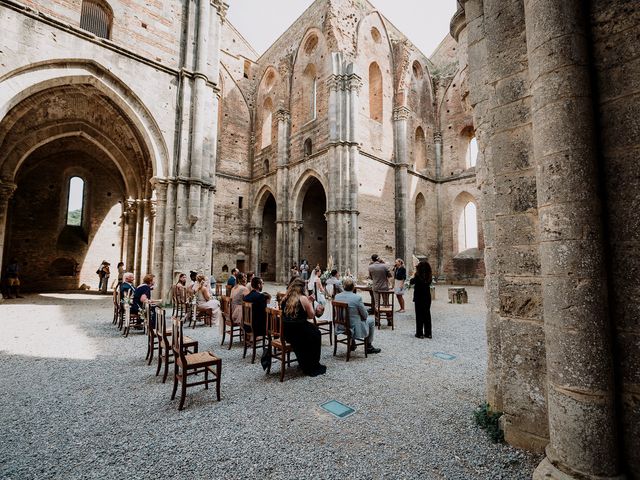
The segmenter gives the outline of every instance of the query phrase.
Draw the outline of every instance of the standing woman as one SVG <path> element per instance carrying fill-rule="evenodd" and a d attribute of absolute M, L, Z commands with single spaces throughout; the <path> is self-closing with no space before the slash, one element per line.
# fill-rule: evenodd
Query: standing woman
<path fill-rule="evenodd" d="M 415 338 L 432 338 L 432 326 L 430 310 L 431 303 L 430 286 L 432 279 L 432 269 L 428 262 L 423 260 L 417 266 L 415 274 L 410 280 L 410 284 L 415 286 L 413 300 L 415 304 L 416 330 Z"/>
<path fill-rule="evenodd" d="M 281 305 L 283 322 L 283 333 L 286 341 L 291 343 L 300 367 L 306 375 L 314 377 L 326 373 L 326 366 L 320 364 L 321 346 L 321 334 L 317 327 L 309 321 L 315 314 L 312 302 L 305 294 L 306 282 L 301 279 L 296 278 L 290 284 Z"/>
<path fill-rule="evenodd" d="M 407 278 L 406 271 L 403 260 L 398 258 L 395 262 L 394 271 L 394 283 L 395 281 L 394 289 L 400 308 L 397 312 L 400 313 L 404 313 L 405 311 L 404 295 L 405 291 L 404 284 Z"/>

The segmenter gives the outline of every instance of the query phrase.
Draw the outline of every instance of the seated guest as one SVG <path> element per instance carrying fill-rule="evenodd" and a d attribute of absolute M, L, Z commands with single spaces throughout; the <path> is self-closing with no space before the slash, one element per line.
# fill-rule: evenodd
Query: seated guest
<path fill-rule="evenodd" d="M 359 339 L 365 339 L 366 349 L 367 354 L 373 354 L 378 353 L 382 350 L 373 347 L 373 341 L 375 329 L 375 321 L 373 317 L 368 318 L 368 314 L 361 297 L 353 292 L 354 288 L 354 283 L 352 279 L 348 278 L 344 280 L 344 291 L 335 296 L 334 300 L 338 302 L 343 302 L 349 304 L 349 316 L 352 338 Z M 355 346 L 351 346 L 352 350 L 355 350 Z M 337 333 L 343 333 L 338 330 Z"/>
<path fill-rule="evenodd" d="M 123 275 L 123 281 L 120 287 L 120 296 L 122 300 L 127 296 L 133 296 L 135 289 L 133 284 L 134 280 L 134 274 L 130 272 L 125 272 Z"/>
<path fill-rule="evenodd" d="M 231 317 L 234 324 L 241 325 L 242 323 L 242 306 L 243 298 L 249 293 L 249 289 L 246 287 L 247 279 L 245 274 L 239 272 L 236 277 L 237 282 L 231 291 L 230 298 L 231 296 Z"/>
<path fill-rule="evenodd" d="M 178 272 L 177 276 L 178 278 L 174 286 L 174 294 L 175 298 L 178 303 L 186 303 L 188 298 L 188 290 L 186 284 L 186 274 Z"/>
<path fill-rule="evenodd" d="M 300 367 L 306 375 L 314 377 L 326 373 L 326 366 L 320 364 L 321 346 L 321 334 L 317 327 L 307 320 L 314 317 L 313 302 L 305 295 L 306 283 L 303 279 L 295 279 L 290 283 L 285 296 L 281 304 L 283 324 L 283 332 L 285 340 L 291 344 L 297 358 Z"/>
<path fill-rule="evenodd" d="M 198 311 L 210 310 L 214 322 L 219 326 L 222 321 L 222 314 L 219 301 L 213 298 L 210 293 L 209 282 L 203 274 L 198 274 L 196 278 L 196 282 L 194 287 L 196 299 L 196 307 Z"/>
<path fill-rule="evenodd" d="M 327 292 L 330 296 L 334 296 L 339 293 L 343 291 L 342 285 L 342 281 L 338 277 L 338 272 L 335 268 L 331 272 L 329 277 L 326 282 L 326 288 Z"/>
<path fill-rule="evenodd" d="M 195 271 L 190 271 L 190 278 L 191 282 L 188 287 L 188 294 L 190 295 L 194 293 L 195 293 L 195 285 L 197 276 L 197 272 Z"/>
<path fill-rule="evenodd" d="M 266 334 L 266 313 L 267 299 L 266 295 L 262 293 L 263 283 L 262 279 L 259 277 L 254 277 L 251 282 L 252 291 L 243 298 L 244 302 L 249 302 L 253 304 L 252 313 L 252 317 L 254 329 L 254 336 L 262 336 Z M 245 326 L 245 331 L 247 331 L 248 326 Z"/>
<path fill-rule="evenodd" d="M 236 276 L 239 272 L 240 271 L 236 268 L 233 268 L 229 277 L 227 281 L 227 285 L 231 286 L 231 287 L 235 286 L 236 282 L 237 281 Z"/>
<path fill-rule="evenodd" d="M 139 314 L 140 310 L 145 308 L 145 304 L 151 300 L 151 292 L 154 286 L 154 280 L 155 276 L 152 274 L 146 274 L 143 279 L 143 283 L 136 288 L 134 293 L 130 311 L 131 314 Z M 155 328 L 155 310 L 151 309 L 152 314 L 149 323 L 152 329 Z"/>

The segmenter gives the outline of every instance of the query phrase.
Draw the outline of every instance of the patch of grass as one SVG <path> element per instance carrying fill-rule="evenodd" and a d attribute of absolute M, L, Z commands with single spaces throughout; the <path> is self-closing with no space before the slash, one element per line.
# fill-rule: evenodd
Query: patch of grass
<path fill-rule="evenodd" d="M 499 420 L 503 413 L 501 412 L 491 410 L 491 408 L 489 404 L 485 402 L 477 407 L 474 411 L 474 416 L 476 424 L 481 428 L 485 430 L 490 439 L 495 443 L 500 443 L 504 441 L 504 432 L 500 429 Z"/>

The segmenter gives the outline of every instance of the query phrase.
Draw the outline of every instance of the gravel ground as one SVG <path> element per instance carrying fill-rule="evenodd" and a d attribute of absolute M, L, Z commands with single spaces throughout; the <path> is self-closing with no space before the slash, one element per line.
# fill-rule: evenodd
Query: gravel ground
<path fill-rule="evenodd" d="M 323 337 L 322 362 L 327 365 L 327 374 L 316 378 L 303 377 L 292 367 L 281 385 L 277 363 L 267 377 L 259 365 L 242 358 L 241 348 L 221 349 L 217 328 L 197 327 L 188 334 L 200 341 L 200 350 L 211 349 L 223 359 L 222 400 L 216 403 L 214 389 L 189 388 L 184 411 L 177 411 L 178 400 L 171 401 L 171 376 L 166 385 L 144 361 L 146 338 L 137 332 L 124 339 L 111 324 L 111 298 L 92 294 L 41 294 L 0 304 L 3 333 L 0 380 L 0 479 L 170 478 L 367 479 L 399 478 L 442 479 L 528 479 L 542 457 L 492 442 L 474 424 L 472 411 L 484 398 L 486 358 L 483 293 L 481 288 L 471 287 L 469 305 L 447 305 L 445 286 L 439 286 L 432 308 L 434 340 L 414 338 L 413 313 L 397 314 L 395 332 L 386 327 L 376 333 L 375 345 L 383 352 L 365 359 L 361 348 L 346 364 L 344 346 L 334 358 L 327 337 Z M 318 406 L 334 398 L 356 409 L 352 416 L 338 420 Z M 437 351 L 457 355 L 454 360 L 442 360 L 432 355 Z"/>

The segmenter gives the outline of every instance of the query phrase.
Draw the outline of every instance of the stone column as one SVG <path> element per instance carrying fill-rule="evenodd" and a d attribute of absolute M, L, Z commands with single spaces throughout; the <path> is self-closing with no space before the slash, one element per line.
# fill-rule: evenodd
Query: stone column
<path fill-rule="evenodd" d="M 164 258 L 167 251 L 167 238 L 166 227 L 168 191 L 168 184 L 167 180 L 154 178 L 152 181 L 155 191 L 156 200 L 155 205 L 154 236 L 152 262 L 152 272 L 156 274 L 157 287 L 163 298 L 168 298 L 167 293 L 172 282 L 173 273 L 172 268 L 173 263 L 172 258 L 168 259 Z"/>
<path fill-rule="evenodd" d="M 147 263 L 146 268 L 147 272 L 153 272 L 158 278 L 159 272 L 154 271 L 153 256 L 154 249 L 155 227 L 155 221 L 157 212 L 156 201 L 150 201 L 148 207 L 148 226 L 149 230 L 147 244 Z"/>
<path fill-rule="evenodd" d="M 3 268 L 3 255 L 5 246 L 7 231 L 6 227 L 8 215 L 9 201 L 17 187 L 14 183 L 6 182 L 0 182 L 0 268 Z"/>
<path fill-rule="evenodd" d="M 444 275 L 444 248 L 443 225 L 443 207 L 442 200 L 443 190 L 441 182 L 435 185 L 436 191 L 437 231 L 437 262 L 435 272 L 439 278 Z M 434 133 L 435 153 L 435 171 L 436 179 L 440 179 L 442 168 L 443 144 L 442 133 L 438 131 Z"/>
<path fill-rule="evenodd" d="M 531 84 L 533 137 L 537 187 L 545 340 L 547 359 L 547 393 L 550 442 L 546 449 L 547 457 L 533 474 L 535 479 L 585 478 L 594 479 L 613 478 L 621 474 L 614 408 L 613 358 L 608 313 L 604 252 L 602 208 L 600 201 L 595 128 L 589 66 L 588 26 L 584 23 L 588 16 L 582 0 L 525 0 L 526 35 Z"/>
<path fill-rule="evenodd" d="M 300 249 L 300 233 L 303 226 L 302 222 L 296 221 L 290 222 L 291 244 L 292 257 L 299 266 L 301 260 Z"/>
<path fill-rule="evenodd" d="M 262 228 L 258 227 L 250 227 L 251 239 L 251 257 L 253 265 L 252 269 L 258 276 L 260 271 L 260 250 L 261 246 L 260 243 L 262 231 Z"/>
<path fill-rule="evenodd" d="M 358 258 L 358 195 L 359 187 L 356 169 L 357 160 L 359 155 L 359 146 L 358 131 L 356 127 L 358 114 L 359 100 L 359 92 L 362 86 L 362 81 L 361 77 L 351 71 L 347 78 L 348 101 L 349 109 L 348 147 L 348 177 L 347 181 L 348 201 L 345 212 L 344 219 L 347 235 L 344 247 L 347 250 L 343 256 L 344 267 L 352 270 L 352 272 L 357 272 Z M 353 70 L 351 66 L 349 70 Z"/>
<path fill-rule="evenodd" d="M 276 261 L 275 275 L 276 281 L 285 282 L 289 279 L 289 270 L 288 261 L 291 254 L 290 238 L 288 224 L 291 216 L 290 212 L 288 166 L 289 162 L 290 122 L 290 112 L 281 106 L 276 113 L 278 125 L 277 165 L 276 178 L 276 203 L 277 207 L 276 212 Z"/>
<path fill-rule="evenodd" d="M 145 204 L 146 200 L 138 199 L 137 198 L 135 207 L 137 228 L 136 227 L 135 258 L 135 276 L 136 284 L 141 283 L 141 278 L 147 272 L 143 272 L 142 258 L 143 248 L 144 227 L 145 211 Z"/>
<path fill-rule="evenodd" d="M 407 135 L 407 122 L 411 111 L 406 107 L 400 106 L 395 108 L 393 112 L 394 132 L 395 160 L 396 165 L 395 170 L 395 223 L 396 257 L 407 260 L 407 250 L 406 246 L 407 242 L 406 234 L 407 230 L 407 199 L 408 195 L 407 188 L 407 175 L 409 159 L 408 160 Z"/>
<path fill-rule="evenodd" d="M 126 202 L 125 211 L 126 227 L 127 231 L 126 236 L 126 270 L 135 274 L 135 256 L 136 248 L 137 226 L 137 209 L 135 200 L 129 198 Z"/>

